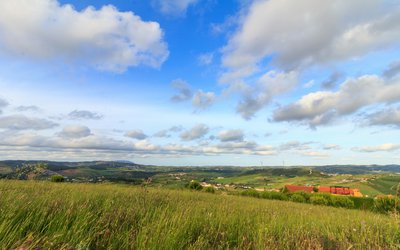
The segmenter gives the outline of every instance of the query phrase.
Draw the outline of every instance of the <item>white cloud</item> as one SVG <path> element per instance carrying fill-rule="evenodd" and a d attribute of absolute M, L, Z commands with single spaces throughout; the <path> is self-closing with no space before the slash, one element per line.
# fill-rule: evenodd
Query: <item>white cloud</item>
<path fill-rule="evenodd" d="M 275 97 L 286 93 L 293 89 L 297 85 L 298 81 L 298 72 L 293 71 L 286 73 L 282 72 L 270 71 L 265 74 L 261 76 L 258 80 L 257 84 L 254 86 L 243 85 L 242 88 L 237 90 L 244 97 L 239 102 L 236 108 L 236 112 L 240 114 L 243 118 L 247 120 L 251 119 L 254 115 L 271 101 Z"/>
<path fill-rule="evenodd" d="M 304 122 L 308 124 L 312 127 L 329 123 L 338 116 L 348 115 L 354 113 L 362 108 L 373 104 L 386 103 L 390 103 L 400 101 L 400 80 L 391 80 L 387 81 L 375 75 L 368 75 L 355 78 L 347 79 L 341 86 L 339 90 L 335 92 L 325 91 L 321 91 L 310 93 L 302 97 L 296 102 L 279 108 L 274 111 L 274 121 L 291 121 Z"/>
<path fill-rule="evenodd" d="M 310 148 L 311 147 L 307 145 L 311 144 L 308 142 L 302 143 L 298 141 L 290 141 L 285 143 L 284 143 L 280 145 L 279 149 L 284 151 L 291 150 L 298 150 L 300 151 L 305 150 L 309 150 Z"/>
<path fill-rule="evenodd" d="M 187 141 L 198 139 L 199 139 L 206 135 L 209 131 L 209 127 L 204 124 L 198 124 L 190 129 L 185 131 L 180 134 L 181 139 Z"/>
<path fill-rule="evenodd" d="M 387 143 L 385 144 L 383 144 L 375 146 L 371 146 L 357 147 L 353 148 L 354 151 L 364 152 L 369 153 L 374 152 L 387 151 L 385 152 L 394 151 L 400 149 L 400 145 L 399 144 Z"/>
<path fill-rule="evenodd" d="M 148 136 L 145 134 L 144 134 L 142 130 L 132 130 L 128 131 L 125 135 L 127 137 L 139 140 L 143 140 L 147 138 Z"/>
<path fill-rule="evenodd" d="M 98 113 L 85 110 L 74 110 L 68 114 L 68 118 L 71 119 L 79 120 L 83 119 L 90 120 L 99 120 L 103 118 L 103 115 L 99 114 Z"/>
<path fill-rule="evenodd" d="M 223 64 L 228 70 L 222 78 L 222 82 L 229 76 L 244 77 L 254 73 L 264 58 L 271 57 L 274 64 L 285 70 L 290 70 L 309 65 L 329 63 L 354 58 L 374 51 L 396 46 L 400 40 L 400 5 L 391 5 L 381 0 L 355 0 L 351 1 L 333 0 L 329 1 L 311 0 L 260 0 L 254 1 L 246 13 L 242 16 L 240 25 L 223 50 Z"/>
<path fill-rule="evenodd" d="M 341 148 L 339 145 L 335 144 L 327 144 L 323 146 L 323 149 L 326 150 L 340 150 Z"/>
<path fill-rule="evenodd" d="M 375 112 L 367 116 L 368 123 L 371 125 L 389 125 L 393 126 L 400 127 L 400 107 L 396 107 L 398 108 L 391 108 L 380 110 L 379 112 Z"/>
<path fill-rule="evenodd" d="M 210 106 L 214 103 L 216 98 L 215 93 L 211 92 L 203 92 L 202 90 L 198 90 L 193 96 L 192 100 L 192 104 L 195 108 L 200 109 L 204 109 Z"/>
<path fill-rule="evenodd" d="M 181 79 L 176 79 L 171 82 L 171 87 L 179 92 L 170 99 L 174 102 L 181 102 L 189 100 L 192 98 L 193 94 L 191 87 L 189 86 L 187 82 Z"/>
<path fill-rule="evenodd" d="M 197 0 L 152 0 L 153 7 L 157 9 L 159 11 L 164 14 L 176 16 L 181 16 L 185 14 L 188 7 L 197 3 L 199 1 Z"/>
<path fill-rule="evenodd" d="M 79 12 L 71 5 L 62 5 L 56 0 L 14 0 L 12 1 L 0 1 L 0 45 L 1 51 L 14 57 L 19 57 L 46 60 L 50 59 L 87 64 L 101 70 L 121 72 L 130 67 L 143 64 L 153 67 L 159 67 L 168 57 L 168 51 L 167 46 L 163 40 L 163 32 L 157 22 L 146 22 L 132 12 L 121 12 L 111 5 L 104 6 L 99 10 L 89 7 Z"/>
<path fill-rule="evenodd" d="M 241 154 L 250 155 L 273 155 L 277 153 L 272 146 L 266 145 L 259 145 L 254 142 L 228 142 L 215 145 L 195 145 L 191 146 L 179 144 L 156 145 L 146 140 L 138 141 L 134 143 L 96 135 L 92 134 L 88 136 L 79 138 L 65 137 L 49 137 L 38 135 L 34 133 L 0 133 L 0 153 L 12 150 L 13 154 L 20 151 L 25 153 L 24 158 L 28 155 L 38 155 L 35 153 L 45 151 L 60 156 L 65 152 L 69 159 L 86 158 L 97 159 L 105 154 L 112 158 L 116 156 L 142 157 L 143 155 L 147 155 L 155 157 L 174 157 L 187 156 Z"/>
<path fill-rule="evenodd" d="M 38 107 L 34 105 L 30 105 L 28 106 L 19 106 L 15 108 L 16 111 L 21 112 L 39 112 L 41 109 Z"/>
<path fill-rule="evenodd" d="M 177 93 L 171 97 L 171 101 L 174 102 L 183 102 L 191 100 L 193 106 L 196 110 L 200 110 L 205 109 L 212 105 L 215 101 L 216 100 L 216 96 L 214 92 L 205 92 L 202 90 L 198 90 L 194 92 L 191 86 L 185 81 L 181 79 L 176 79 L 171 82 L 171 87 L 177 91 Z"/>
<path fill-rule="evenodd" d="M 53 128 L 57 126 L 58 126 L 58 124 L 51 121 L 45 119 L 28 117 L 23 115 L 9 115 L 11 116 L 6 116 L 0 117 L 0 128 L 8 129 L 13 130 L 41 130 Z"/>
<path fill-rule="evenodd" d="M 244 135 L 243 131 L 239 129 L 234 129 L 236 130 L 225 130 L 221 131 L 218 135 L 218 139 L 222 142 L 237 141 L 243 141 L 244 139 Z"/>
<path fill-rule="evenodd" d="M 167 138 L 171 137 L 170 133 L 172 132 L 173 133 L 181 132 L 184 129 L 180 126 L 173 126 L 168 129 L 165 129 L 161 130 L 154 134 L 154 137 Z"/>
<path fill-rule="evenodd" d="M 61 132 L 59 134 L 60 136 L 68 138 L 79 138 L 86 137 L 91 135 L 91 132 L 89 128 L 85 126 L 79 125 L 67 125 L 69 126 L 65 126 Z"/>

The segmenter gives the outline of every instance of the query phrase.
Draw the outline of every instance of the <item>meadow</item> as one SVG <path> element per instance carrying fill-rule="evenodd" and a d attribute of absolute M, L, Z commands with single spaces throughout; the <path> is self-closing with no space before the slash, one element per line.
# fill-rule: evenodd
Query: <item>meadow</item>
<path fill-rule="evenodd" d="M 203 192 L 186 190 L 172 190 L 160 188 L 147 188 L 129 185 L 111 184 L 89 184 L 51 183 L 47 181 L 28 181 L 0 180 L 0 249 L 380 249 L 398 249 L 400 242 L 400 222 L 396 214 L 388 215 L 364 211 L 296 203 L 288 201 L 267 200 L 222 194 L 211 194 Z"/>

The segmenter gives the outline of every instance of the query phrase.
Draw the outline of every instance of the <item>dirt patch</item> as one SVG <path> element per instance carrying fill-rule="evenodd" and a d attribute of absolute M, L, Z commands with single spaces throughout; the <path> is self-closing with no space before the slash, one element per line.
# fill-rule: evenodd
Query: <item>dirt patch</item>
<path fill-rule="evenodd" d="M 78 169 L 67 169 L 69 170 L 64 170 L 60 171 L 60 174 L 65 175 L 75 175 L 80 173 L 82 172 Z"/>

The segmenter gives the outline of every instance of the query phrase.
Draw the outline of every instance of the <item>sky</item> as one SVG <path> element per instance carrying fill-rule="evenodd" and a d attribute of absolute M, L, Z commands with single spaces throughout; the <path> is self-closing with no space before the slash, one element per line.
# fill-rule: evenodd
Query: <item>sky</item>
<path fill-rule="evenodd" d="M 400 164 L 400 2 L 396 0 L 231 0 L 227 1 L 201 0 L 0 0 L 0 159 L 53 160 L 61 161 L 128 160 L 136 163 L 175 166 L 210 166 L 215 165 L 268 166 L 347 164 Z"/>

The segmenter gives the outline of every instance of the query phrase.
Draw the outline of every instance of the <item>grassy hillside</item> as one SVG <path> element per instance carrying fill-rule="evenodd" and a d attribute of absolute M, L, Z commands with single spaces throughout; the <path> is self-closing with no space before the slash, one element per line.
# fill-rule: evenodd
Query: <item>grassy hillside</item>
<path fill-rule="evenodd" d="M 24 248 L 67 249 L 224 249 L 230 248 L 253 249 L 315 249 L 384 248 L 393 248 L 400 243 L 399 222 L 395 217 L 362 211 L 308 205 L 289 202 L 254 199 L 254 198 L 192 192 L 184 190 L 168 190 L 152 188 L 148 189 L 114 184 L 75 184 L 67 183 L 59 184 L 46 182 L 24 181 L 8 181 L 2 180 L 0 184 L 0 245 L 2 249 Z"/>

